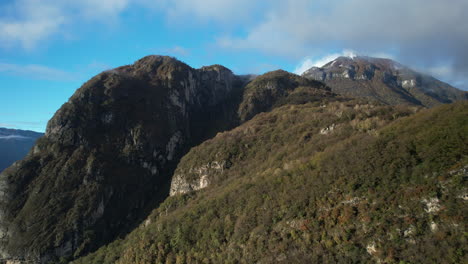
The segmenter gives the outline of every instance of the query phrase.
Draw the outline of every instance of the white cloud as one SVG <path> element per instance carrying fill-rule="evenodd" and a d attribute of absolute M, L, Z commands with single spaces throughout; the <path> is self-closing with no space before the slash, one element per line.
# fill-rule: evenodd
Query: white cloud
<path fill-rule="evenodd" d="M 106 63 L 101 62 L 97 61 L 92 61 L 92 62 L 85 66 L 84 69 L 92 71 L 103 71 L 108 70 L 113 68 L 113 67 Z"/>
<path fill-rule="evenodd" d="M 397 45 L 414 41 L 421 41 L 431 37 L 435 34 L 450 35 L 449 33 L 466 33 L 467 29 L 457 22 L 464 22 L 464 11 L 468 7 L 468 3 L 464 0 L 454 0 L 449 4 L 440 0 L 387 1 L 381 0 L 350 0 L 346 1 L 336 0 L 318 0 L 314 1 L 300 0 L 286 0 L 282 3 L 273 6 L 267 18 L 251 28 L 246 36 L 242 38 L 225 38 L 245 47 L 261 49 L 267 51 L 271 49 L 270 44 L 265 42 L 273 37 L 276 39 L 275 48 L 294 55 L 296 51 L 288 50 L 290 45 L 282 45 L 286 43 L 295 42 L 297 46 L 306 49 L 316 45 L 338 41 L 345 42 L 368 48 L 373 46 L 377 43 L 383 43 L 387 46 Z M 453 28 L 446 28 L 449 24 Z M 381 46 L 374 49 L 381 50 Z"/>
<path fill-rule="evenodd" d="M 14 47 L 19 45 L 25 49 L 34 49 L 38 43 L 55 35 L 66 31 L 66 26 L 78 23 L 97 21 L 106 23 L 116 19 L 117 15 L 127 8 L 130 0 L 85 0 L 75 1 L 53 0 L 16 0 L 8 4 L 0 4 L 0 8 L 7 10 L 4 17 L 0 17 L 0 46 L 7 47 Z"/>
<path fill-rule="evenodd" d="M 187 26 L 195 20 L 229 24 L 235 23 L 242 24 L 252 18 L 254 11 L 261 7 L 261 3 L 268 4 L 268 2 L 257 2 L 249 0 L 180 0 L 176 1 L 168 0 L 81 0 L 77 1 L 57 0 L 14 0 L 9 3 L 0 3 L 0 9 L 7 10 L 6 15 L 0 18 L 0 47 L 15 47 L 19 45 L 25 49 L 34 49 L 38 43 L 56 35 L 66 35 L 73 25 L 85 23 L 99 22 L 107 24 L 117 22 L 121 13 L 130 7 L 135 6 L 162 11 L 163 15 L 173 21 L 182 21 Z"/>
<path fill-rule="evenodd" d="M 246 0 L 179 0 L 175 1 L 171 0 L 137 0 L 137 3 L 163 11 L 168 18 L 174 22 L 179 21 L 194 23 L 194 20 L 211 21 L 226 23 L 242 24 L 246 21 L 250 20 L 255 11 L 270 5 L 271 1 L 263 0 L 258 1 Z"/>
<path fill-rule="evenodd" d="M 277 70 L 281 68 L 281 67 L 275 64 L 265 63 L 253 63 L 248 65 L 247 65 L 241 70 L 244 70 L 244 73 L 251 74 L 263 74 L 267 72 Z"/>
<path fill-rule="evenodd" d="M 280 3 L 275 2 L 270 8 L 266 17 L 250 27 L 243 36 L 233 35 L 226 35 L 218 39 L 219 46 L 229 49 L 238 50 L 246 49 L 260 51 L 264 53 L 296 60 L 314 54 L 318 54 L 342 47 L 348 47 L 362 54 L 370 55 L 385 52 L 394 54 L 395 59 L 407 65 L 425 64 L 429 67 L 434 66 L 442 60 L 452 60 L 458 71 L 468 76 L 468 29 L 465 18 L 468 7 L 468 0 L 453 0 L 449 2 L 441 0 L 413 0 L 409 1 L 399 0 L 390 1 L 384 0 L 314 0 L 285 0 Z"/>
<path fill-rule="evenodd" d="M 23 48 L 28 49 L 32 49 L 37 42 L 42 39 L 47 37 L 55 32 L 59 28 L 61 21 L 40 20 L 42 21 L 28 21 L 8 23 L 4 22 L 0 22 L 0 36 L 2 40 L 6 46 L 14 45 L 16 41 L 20 42 Z"/>
<path fill-rule="evenodd" d="M 107 23 L 117 21 L 124 11 L 135 6 L 158 11 L 172 22 L 182 27 L 191 27 L 201 21 L 214 26 L 230 29 L 216 38 L 218 46 L 231 50 L 254 50 L 292 60 L 308 59 L 303 60 L 303 68 L 316 64 L 318 60 L 310 55 L 328 53 L 331 49 L 335 50 L 347 47 L 354 50 L 358 53 L 372 56 L 387 57 L 382 51 L 393 54 L 392 58 L 410 66 L 423 64 L 430 68 L 436 67 L 441 60 L 449 61 L 456 77 L 468 76 L 468 30 L 465 19 L 468 4 L 466 0 L 422 0 L 296 0 L 176 0 L 82 0 L 78 1 L 60 0 L 12 0 L 8 3 L 0 3 L 1 14 L 0 21 L 0 47 L 15 47 L 20 46 L 26 49 L 33 49 L 42 41 L 58 36 L 69 34 L 74 25 L 93 22 Z M 175 49 L 170 52 L 179 55 L 185 53 L 183 49 Z M 298 72 L 303 69 L 298 67 Z"/>
<path fill-rule="evenodd" d="M 445 64 L 441 64 L 436 66 L 420 70 L 438 79 L 448 83 L 452 85 L 457 88 L 467 91 L 468 91 L 468 77 L 465 75 L 460 74 L 457 69 L 453 65 Z"/>
<path fill-rule="evenodd" d="M 32 79 L 49 80 L 56 81 L 68 81 L 75 80 L 78 78 L 74 74 L 57 69 L 41 65 L 32 64 L 26 65 L 11 64 L 5 63 L 0 63 L 0 73 L 4 73 L 12 75 L 19 76 Z"/>
<path fill-rule="evenodd" d="M 0 127 L 5 127 L 16 128 L 16 126 L 12 124 L 6 123 L 0 123 Z"/>
<path fill-rule="evenodd" d="M 453 68 L 447 65 L 439 65 L 441 66 L 432 67 L 427 70 L 428 73 L 434 76 L 438 76 L 440 78 L 446 78 L 451 76 L 452 74 L 453 76 Z"/>
<path fill-rule="evenodd" d="M 383 52 L 375 52 L 367 54 L 367 56 L 378 58 L 384 58 L 393 60 L 397 60 L 395 56 L 391 54 Z"/>
<path fill-rule="evenodd" d="M 285 56 L 302 57 L 307 50 L 301 39 L 307 35 L 302 35 L 302 25 L 306 20 L 302 21 L 302 17 L 306 16 L 306 8 L 298 8 L 294 5 L 290 5 L 288 1 L 281 3 L 273 2 L 271 9 L 267 9 L 265 19 L 255 26 L 250 27 L 248 33 L 244 38 L 240 37 L 224 36 L 218 38 L 217 42 L 221 47 L 240 50 L 245 49 L 257 49 L 266 53 L 277 55 Z M 297 5 L 303 5 L 308 1 L 301 0 L 297 0 Z"/>
<path fill-rule="evenodd" d="M 27 137 L 18 135 L 14 135 L 2 136 L 0 134 L 0 139 L 4 139 L 8 140 L 13 139 L 30 139 L 30 137 Z"/>
<path fill-rule="evenodd" d="M 20 121 L 14 121 L 6 123 L 1 123 L 0 121 L 0 127 L 3 127 L 15 129 L 28 130 L 40 132 L 44 132 L 46 126 L 47 120 L 43 120 L 43 121 L 32 122 Z"/>
<path fill-rule="evenodd" d="M 189 49 L 179 46 L 173 46 L 175 47 L 164 49 L 163 48 L 163 52 L 173 56 L 186 56 L 190 54 L 190 53 Z"/>
<path fill-rule="evenodd" d="M 97 19 L 98 20 L 103 19 L 104 21 L 110 19 L 108 18 L 113 18 L 118 15 L 127 8 L 130 4 L 130 0 L 80 0 L 78 1 L 72 1 L 72 7 L 78 10 L 79 14 L 87 18 Z"/>
<path fill-rule="evenodd" d="M 307 70 L 313 67 L 321 67 L 327 63 L 335 59 L 341 55 L 339 54 L 330 54 L 332 55 L 327 55 L 318 59 L 314 60 L 310 58 L 305 59 L 295 68 L 294 73 L 299 74 L 299 75 L 306 71 Z"/>
<path fill-rule="evenodd" d="M 7 46 L 14 46 L 18 43 L 24 48 L 29 49 L 33 48 L 37 42 L 55 33 L 65 22 L 65 18 L 59 8 L 56 7 L 45 1 L 39 5 L 39 1 L 25 0 L 17 0 L 9 8 L 9 10 L 13 10 L 11 14 L 13 18 L 0 18 L 0 45 Z"/>
<path fill-rule="evenodd" d="M 332 61 L 341 56 L 344 56 L 353 58 L 357 56 L 357 53 L 354 51 L 346 49 L 347 50 L 344 50 L 340 53 L 335 53 L 316 58 L 316 59 L 308 57 L 304 59 L 303 60 L 295 69 L 294 72 L 295 73 L 300 75 L 301 74 L 312 67 L 321 67 L 328 63 L 328 62 Z"/>

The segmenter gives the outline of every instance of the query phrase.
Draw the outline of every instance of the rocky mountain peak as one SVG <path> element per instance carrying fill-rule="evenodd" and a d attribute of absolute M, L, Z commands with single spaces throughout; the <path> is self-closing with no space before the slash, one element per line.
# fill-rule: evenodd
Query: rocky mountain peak
<path fill-rule="evenodd" d="M 326 98 L 334 98 L 336 95 L 330 92 L 330 89 L 320 82 L 313 80 L 282 70 L 278 70 L 269 72 L 257 77 L 245 87 L 244 92 L 243 99 L 239 107 L 238 114 L 242 122 L 247 121 L 260 112 L 268 111 L 278 105 L 287 103 L 303 103 L 318 100 L 326 100 Z"/>
<path fill-rule="evenodd" d="M 150 55 L 137 60 L 132 66 L 132 70 L 135 72 L 145 72 L 149 73 L 153 72 L 158 69 L 175 70 L 183 68 L 189 68 L 191 67 L 173 57 L 167 56 L 154 55 Z"/>
<path fill-rule="evenodd" d="M 303 76 L 308 76 L 321 81 L 325 81 L 326 79 L 341 78 L 347 78 L 355 80 L 371 80 L 374 76 L 376 71 L 387 73 L 389 75 L 398 75 L 400 72 L 405 73 L 409 72 L 410 70 L 404 66 L 390 59 L 380 58 L 375 58 L 364 56 L 349 57 L 343 56 L 337 58 L 321 67 L 313 67 L 303 73 Z"/>
<path fill-rule="evenodd" d="M 404 103 L 431 107 L 441 103 L 446 103 L 467 98 L 466 93 L 455 88 L 432 77 L 415 71 L 393 60 L 384 58 L 376 58 L 364 56 L 357 56 L 355 57 L 340 57 L 326 64 L 322 67 L 313 67 L 303 73 L 302 76 L 307 78 L 324 82 L 331 87 L 334 92 L 346 95 L 372 98 L 384 103 L 391 104 L 399 104 Z"/>
<path fill-rule="evenodd" d="M 39 140 L 27 157 L 16 165 L 5 170 L 0 176 L 0 211 L 0 257 L 25 257 L 45 262 L 58 256 L 82 255 L 124 233 L 145 216 L 146 210 L 168 194 L 171 173 L 180 158 L 188 149 L 221 130 L 230 128 L 235 121 L 232 117 L 236 110 L 235 99 L 245 82 L 224 67 L 217 65 L 195 69 L 173 58 L 165 56 L 147 56 L 131 64 L 100 73 L 84 84 L 55 114 L 48 124 L 45 136 Z M 46 229 L 52 223 L 57 227 L 53 230 Z M 92 241 L 83 235 L 93 233 Z M 46 239 L 54 235 L 54 240 Z"/>
<path fill-rule="evenodd" d="M 223 66 L 218 64 L 213 64 L 215 65 L 205 66 L 201 67 L 200 70 L 203 71 L 212 71 L 228 73 L 233 74 L 231 70 Z"/>

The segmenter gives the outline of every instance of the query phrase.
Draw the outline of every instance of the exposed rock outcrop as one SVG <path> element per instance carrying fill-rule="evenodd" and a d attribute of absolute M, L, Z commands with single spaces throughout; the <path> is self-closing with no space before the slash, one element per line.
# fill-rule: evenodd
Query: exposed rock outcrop
<path fill-rule="evenodd" d="M 194 69 L 174 58 L 158 56 L 148 56 L 130 65 L 103 72 L 84 84 L 57 112 L 49 122 L 45 136 L 40 139 L 25 159 L 14 164 L 0 175 L 0 258 L 34 263 L 65 262 L 75 259 L 135 230 L 147 228 L 150 239 L 141 239 L 136 232 L 124 245 L 108 248 L 112 253 L 82 263 L 104 262 L 95 260 L 118 255 L 118 263 L 156 263 L 168 261 L 184 261 L 183 253 L 190 261 L 205 262 L 205 256 L 214 256 L 222 248 L 218 263 L 234 252 L 240 256 L 230 259 L 242 262 L 273 262 L 305 246 L 286 248 L 272 255 L 273 259 L 263 258 L 265 251 L 250 251 L 245 246 L 259 245 L 268 240 L 248 241 L 260 234 L 272 242 L 287 241 L 286 245 L 302 241 L 296 232 L 315 230 L 311 235 L 319 235 L 323 227 L 320 221 L 308 222 L 321 215 L 322 211 L 306 211 L 315 208 L 352 208 L 365 204 L 372 205 L 369 190 L 380 186 L 393 191 L 406 184 L 422 179 L 428 164 L 441 159 L 435 155 L 424 158 L 427 153 L 438 153 L 447 146 L 463 145 L 457 137 L 463 136 L 460 125 L 466 106 L 462 104 L 449 107 L 430 118 L 438 119 L 437 128 L 425 127 L 427 117 L 413 118 L 419 124 L 411 129 L 412 123 L 401 125 L 395 120 L 395 133 L 380 134 L 385 126 L 396 119 L 413 114 L 418 107 L 393 107 L 339 96 L 323 83 L 283 71 L 274 71 L 258 77 L 234 75 L 228 68 L 216 65 Z M 429 105 L 435 97 L 415 97 L 416 93 L 428 95 L 417 89 L 426 79 L 410 75 L 402 79 L 393 73 L 402 69 L 397 64 L 392 71 L 384 71 L 378 63 L 362 66 L 341 64 L 336 61 L 312 74 L 324 82 L 361 81 L 367 85 L 384 83 L 389 86 L 371 86 L 365 95 L 391 104 L 400 102 Z M 426 200 L 414 199 L 422 213 L 442 214 L 445 201 L 435 199 L 427 187 Z M 274 231 L 273 218 L 297 230 L 271 240 L 264 227 Z M 333 212 L 330 223 L 341 225 L 356 216 L 356 211 Z M 338 202 L 320 199 L 329 196 L 322 186 L 334 191 L 337 187 L 349 189 L 351 196 L 334 195 Z M 213 194 L 201 191 L 199 197 L 183 196 L 167 197 L 209 187 L 219 191 Z M 442 165 L 454 169 L 461 156 L 458 150 L 449 148 L 452 158 Z M 351 236 L 352 232 L 347 235 L 320 237 L 327 249 L 335 249 L 332 239 Z M 371 207 L 361 207 L 362 214 L 355 223 L 372 221 L 366 211 Z M 401 197 L 395 193 L 387 193 L 378 199 L 382 202 Z M 423 132 L 429 130 L 446 145 L 437 145 L 440 140 L 430 140 Z M 453 115 L 446 125 L 449 129 L 441 129 L 445 115 Z M 419 131 L 416 140 L 428 139 L 414 146 L 413 131 Z M 369 260 L 365 245 L 359 253 Z M 245 207 L 245 201 L 255 198 L 250 207 Z M 184 203 L 197 212 L 184 211 Z M 455 196 L 465 195 L 465 189 L 460 189 Z M 376 241 L 377 254 L 384 251 Z M 234 211 L 227 207 L 235 201 Z M 116 259 L 106 259 L 105 262 L 115 263 Z M 159 208 L 160 201 L 167 198 L 166 202 Z M 229 231 L 217 236 L 217 231 Z M 445 98 L 452 98 L 448 91 Z"/>
<path fill-rule="evenodd" d="M 249 120 L 256 115 L 262 112 L 267 112 L 277 107 L 287 104 L 301 104 L 315 102 L 325 103 L 329 101 L 336 101 L 344 99 L 331 92 L 323 83 L 307 79 L 303 77 L 281 70 L 276 70 L 257 77 L 246 86 L 243 92 L 243 96 L 237 112 L 239 122 L 243 123 Z M 218 178 L 221 177 L 225 169 L 230 169 L 232 155 L 227 155 L 230 151 L 225 152 L 222 156 L 198 155 L 192 150 L 188 155 L 181 160 L 175 172 L 171 182 L 170 195 L 182 194 L 202 189 L 206 187 Z"/>
<path fill-rule="evenodd" d="M 237 122 L 235 116 L 241 89 L 245 82 L 243 78 L 236 76 L 227 68 L 217 65 L 194 69 L 174 58 L 159 56 L 148 56 L 130 65 L 101 73 L 86 83 L 60 108 L 49 122 L 46 133 L 24 160 L 9 168 L 0 175 L 0 257 L 5 258 L 21 258 L 42 263 L 62 257 L 66 259 L 82 255 L 129 231 L 162 199 L 168 195 L 170 177 L 180 157 L 192 146 L 222 130 L 229 128 Z"/>
<path fill-rule="evenodd" d="M 187 171 L 179 170 L 175 173 L 172 179 L 171 184 L 170 195 L 182 194 L 202 189 L 208 186 L 212 177 L 216 174 L 222 173 L 227 167 L 227 162 L 225 161 L 220 162 L 216 161 L 213 161 L 196 168 L 191 168 Z"/>

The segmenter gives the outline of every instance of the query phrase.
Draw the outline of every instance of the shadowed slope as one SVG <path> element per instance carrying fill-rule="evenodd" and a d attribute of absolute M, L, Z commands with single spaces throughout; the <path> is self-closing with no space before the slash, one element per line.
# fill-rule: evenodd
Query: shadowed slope
<path fill-rule="evenodd" d="M 446 105 L 414 114 L 419 108 L 382 106 L 363 102 L 350 101 L 343 103 L 329 102 L 325 107 L 313 104 L 287 105 L 256 116 L 248 122 L 230 131 L 223 133 L 193 149 L 181 160 L 175 174 L 197 187 L 201 179 L 206 183 L 200 191 L 170 197 L 155 210 L 147 220 L 124 240 L 119 240 L 74 263 L 160 263 L 175 262 L 198 263 L 339 263 L 408 262 L 412 263 L 439 262 L 461 262 L 467 249 L 465 235 L 467 209 L 465 203 L 468 159 L 467 102 Z M 181 181 L 173 181 L 173 186 L 176 190 Z"/>
<path fill-rule="evenodd" d="M 3 257 L 15 257 L 44 262 L 61 257 L 75 257 L 94 249 L 127 232 L 161 200 L 167 196 L 171 173 L 180 157 L 192 146 L 219 131 L 231 127 L 237 107 L 229 102 L 237 100 L 243 81 L 229 70 L 218 65 L 195 69 L 170 57 L 148 56 L 130 65 L 101 73 L 83 85 L 57 112 L 49 122 L 45 136 L 41 138 L 25 159 L 6 170 L 0 175 L 1 191 L 1 239 L 0 252 Z"/>

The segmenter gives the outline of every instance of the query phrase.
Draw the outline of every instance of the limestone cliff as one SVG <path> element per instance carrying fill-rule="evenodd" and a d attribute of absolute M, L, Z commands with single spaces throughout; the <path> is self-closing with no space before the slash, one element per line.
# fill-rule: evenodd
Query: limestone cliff
<path fill-rule="evenodd" d="M 132 229 L 159 201 L 168 195 L 171 173 L 181 156 L 191 147 L 217 132 L 231 127 L 235 122 L 236 104 L 244 81 L 228 69 L 218 65 L 194 69 L 185 64 L 170 57 L 148 56 L 130 65 L 121 67 L 99 74 L 86 83 L 60 108 L 49 122 L 45 136 L 40 139 L 26 158 L 7 169 L 0 176 L 0 257 L 33 260 L 42 263 L 60 258 L 67 259 L 79 256 L 97 248 Z"/>
<path fill-rule="evenodd" d="M 348 100 L 333 93 L 323 83 L 315 81 L 281 70 L 276 70 L 257 77 L 247 84 L 243 92 L 242 100 L 239 104 L 237 114 L 240 122 L 244 123 L 253 117 L 263 112 L 267 112 L 284 105 L 297 105 L 309 103 L 313 103 L 319 105 L 337 101 Z M 230 138 L 225 136 L 225 134 L 218 134 L 215 138 L 208 140 L 201 145 L 194 148 L 182 159 L 174 173 L 171 183 L 170 195 L 180 194 L 198 190 L 206 187 L 213 181 L 219 181 L 218 178 L 224 176 L 223 172 L 230 168 L 235 159 L 237 153 L 240 149 L 228 144 Z M 245 130 L 240 126 L 231 131 L 236 135 L 234 142 L 237 142 L 252 133 L 250 129 Z M 224 147 L 216 145 L 220 149 L 206 152 L 202 154 L 198 152 L 202 146 L 210 145 L 214 142 L 226 144 Z"/>

